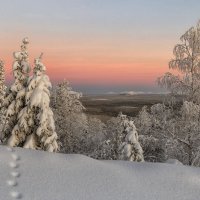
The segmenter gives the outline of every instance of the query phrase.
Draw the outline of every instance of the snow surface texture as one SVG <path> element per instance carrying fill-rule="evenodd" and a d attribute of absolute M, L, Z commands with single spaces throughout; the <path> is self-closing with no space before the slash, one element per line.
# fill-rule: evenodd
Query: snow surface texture
<path fill-rule="evenodd" d="M 195 200 L 199 199 L 200 193 L 200 169 L 181 165 L 154 163 L 140 163 L 125 161 L 103 161 L 95 160 L 85 156 L 78 155 L 51 153 L 33 150 L 18 148 L 12 148 L 4 146 L 0 146 L 0 196 L 2 200 L 20 199 L 33 200 L 64 200 L 68 199 L 73 200 L 147 200 Z"/>

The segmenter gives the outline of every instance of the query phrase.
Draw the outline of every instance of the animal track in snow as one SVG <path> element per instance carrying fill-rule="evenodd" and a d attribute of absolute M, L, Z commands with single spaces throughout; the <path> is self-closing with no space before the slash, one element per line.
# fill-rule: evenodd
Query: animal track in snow
<path fill-rule="evenodd" d="M 12 158 L 16 161 L 20 160 L 20 156 L 16 155 L 18 154 L 13 153 L 12 156 Z"/>
<path fill-rule="evenodd" d="M 20 175 L 21 174 L 17 171 L 13 171 L 9 174 L 14 177 L 19 177 Z"/>
<path fill-rule="evenodd" d="M 17 185 L 17 181 L 15 180 L 8 180 L 7 183 L 9 186 L 16 186 Z"/>
<path fill-rule="evenodd" d="M 7 147 L 7 149 L 11 154 L 12 161 L 9 162 L 9 167 L 10 165 L 11 170 L 10 174 L 11 178 L 7 180 L 7 185 L 10 187 L 16 187 L 18 184 L 17 178 L 21 175 L 19 171 L 15 171 L 15 169 L 20 167 L 19 160 L 20 162 L 20 157 L 17 153 L 13 153 L 16 151 L 11 147 Z M 15 199 L 20 199 L 22 198 L 22 194 L 16 190 L 14 191 L 11 190 L 10 192 L 10 196 Z"/>
<path fill-rule="evenodd" d="M 9 164 L 11 168 L 18 168 L 19 166 L 19 164 L 15 162 L 10 162 Z"/>
<path fill-rule="evenodd" d="M 13 152 L 15 150 L 11 147 L 7 147 L 7 150 L 11 152 Z"/>
<path fill-rule="evenodd" d="M 14 199 L 18 199 L 22 198 L 22 194 L 16 191 L 11 191 L 13 192 L 10 192 L 11 197 L 16 198 Z"/>

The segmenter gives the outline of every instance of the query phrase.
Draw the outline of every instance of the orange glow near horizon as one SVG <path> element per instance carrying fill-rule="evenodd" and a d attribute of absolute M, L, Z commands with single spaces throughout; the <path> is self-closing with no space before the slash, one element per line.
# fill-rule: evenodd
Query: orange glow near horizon
<path fill-rule="evenodd" d="M 6 80 L 10 83 L 13 79 L 11 74 L 13 61 L 12 52 L 20 50 L 21 41 L 24 37 L 28 37 L 30 42 L 28 49 L 30 57 L 30 63 L 33 64 L 34 58 L 39 56 L 42 51 L 44 53 L 43 62 L 46 66 L 51 82 L 56 83 L 64 79 L 68 80 L 74 89 L 94 93 L 110 91 L 131 90 L 149 92 L 160 92 L 164 91 L 156 85 L 156 78 L 168 71 L 168 63 L 173 57 L 173 47 L 180 42 L 180 38 L 190 27 L 195 25 L 199 17 L 199 7 L 200 1 L 185 1 L 181 4 L 179 0 L 174 0 L 171 4 L 165 1 L 130 0 L 126 1 L 120 1 L 112 0 L 108 1 L 76 0 L 49 1 L 47 7 L 47 1 L 18 1 L 2 1 L 1 10 L 0 59 L 4 60 L 6 67 Z"/>
<path fill-rule="evenodd" d="M 43 62 L 47 68 L 47 74 L 49 75 L 50 79 L 57 82 L 66 79 L 73 83 L 78 84 L 98 84 L 102 85 L 109 84 L 136 84 L 140 83 L 147 84 L 154 84 L 157 77 L 160 76 L 168 70 L 167 62 L 162 62 L 162 61 L 158 63 L 154 62 L 138 63 L 108 63 L 100 64 L 92 62 L 85 63 L 61 62 L 54 60 L 53 59 L 48 61 L 44 58 Z M 6 59 L 6 77 L 9 81 L 13 79 L 11 74 L 12 70 L 12 59 Z M 33 60 L 29 63 L 33 63 Z"/>
<path fill-rule="evenodd" d="M 108 45 L 108 41 L 94 42 L 83 42 L 78 45 L 78 42 L 61 44 L 61 41 L 52 41 L 47 45 L 47 41 L 43 42 L 41 41 L 34 44 L 35 40 L 29 44 L 29 62 L 33 65 L 34 57 L 40 56 L 40 52 L 44 52 L 43 62 L 47 68 L 47 72 L 52 82 L 58 82 L 64 79 L 69 80 L 72 84 L 105 85 L 155 85 L 156 79 L 168 70 L 168 62 L 171 54 L 163 55 L 167 52 L 163 52 L 155 48 L 150 51 L 152 45 L 143 47 L 136 44 L 134 49 L 131 44 L 125 44 L 118 48 L 113 44 Z M 7 48 L 2 51 L 1 57 L 5 61 L 6 71 L 6 78 L 8 82 L 12 81 L 12 64 L 13 60 L 12 56 L 12 52 L 19 50 L 19 44 L 15 42 L 13 46 L 7 46 Z M 158 48 L 164 44 L 157 44 Z"/>

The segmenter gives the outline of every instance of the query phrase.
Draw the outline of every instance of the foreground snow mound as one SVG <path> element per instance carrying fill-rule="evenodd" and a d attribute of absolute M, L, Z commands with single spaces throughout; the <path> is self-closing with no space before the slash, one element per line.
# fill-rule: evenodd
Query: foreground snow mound
<path fill-rule="evenodd" d="M 29 200 L 64 200 L 68 199 L 73 200 L 157 200 L 195 200 L 199 199 L 200 193 L 200 169 L 181 165 L 144 163 L 138 163 L 126 161 L 98 161 L 82 155 L 70 155 L 37 151 L 18 148 L 11 148 L 4 146 L 0 146 L 0 199 L 7 200 L 18 198 Z"/>

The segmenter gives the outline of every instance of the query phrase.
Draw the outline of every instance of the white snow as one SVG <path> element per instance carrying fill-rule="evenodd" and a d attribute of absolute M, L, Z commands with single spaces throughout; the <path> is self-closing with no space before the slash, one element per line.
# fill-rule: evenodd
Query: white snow
<path fill-rule="evenodd" d="M 199 199 L 200 193 L 200 169 L 181 165 L 154 163 L 140 163 L 125 161 L 98 161 L 82 155 L 76 155 L 53 153 L 17 148 L 12 149 L 4 146 L 0 146 L 0 199 L 5 200 L 9 200 L 15 198 L 19 198 L 27 200 L 112 200 L 195 200 Z M 12 159 L 17 157 L 19 159 Z"/>

